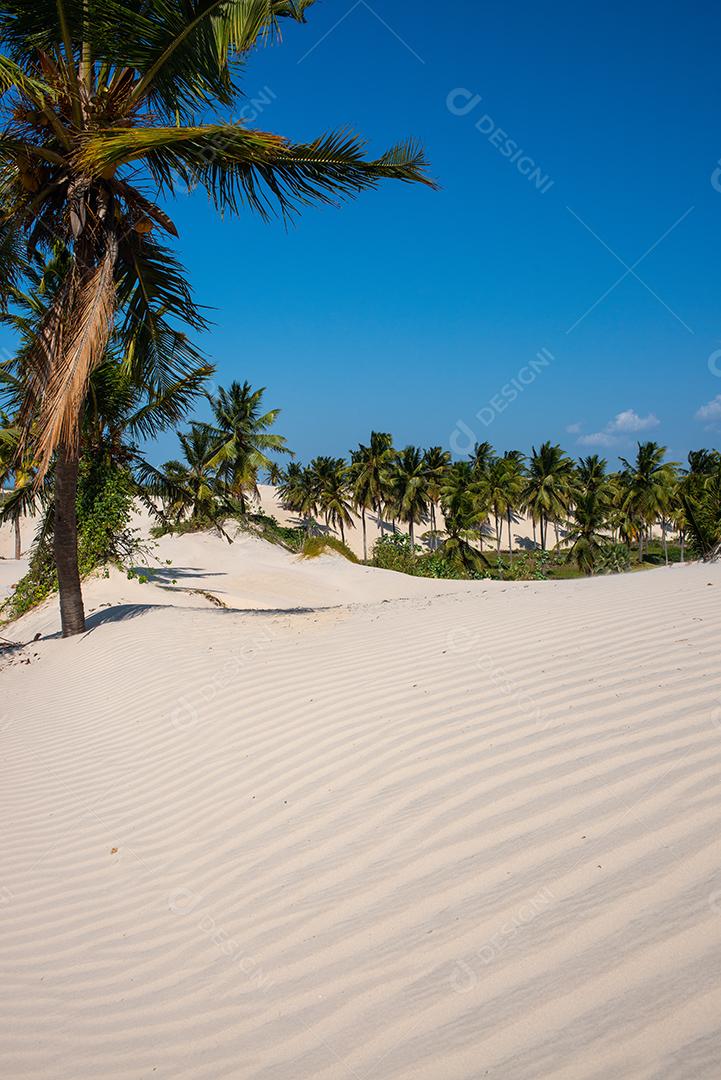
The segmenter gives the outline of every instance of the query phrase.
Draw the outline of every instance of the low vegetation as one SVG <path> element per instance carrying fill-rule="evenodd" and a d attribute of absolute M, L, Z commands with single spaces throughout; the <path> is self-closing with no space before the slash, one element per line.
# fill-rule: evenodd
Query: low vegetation
<path fill-rule="evenodd" d="M 359 563 L 358 558 L 345 543 L 332 536 L 314 536 L 305 538 L 301 550 L 301 556 L 306 559 L 312 559 L 325 554 L 334 553 L 339 554 L 352 563 Z"/>

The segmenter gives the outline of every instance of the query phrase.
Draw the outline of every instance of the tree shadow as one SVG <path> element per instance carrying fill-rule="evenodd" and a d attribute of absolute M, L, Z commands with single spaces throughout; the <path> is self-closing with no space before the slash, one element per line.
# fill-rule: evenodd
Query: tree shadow
<path fill-rule="evenodd" d="M 157 580 L 169 584 L 174 580 L 190 578 L 221 577 L 229 575 L 223 571 L 212 572 L 201 568 L 170 566 L 151 567 L 145 566 L 136 566 L 132 568 L 134 573 L 154 581 Z"/>

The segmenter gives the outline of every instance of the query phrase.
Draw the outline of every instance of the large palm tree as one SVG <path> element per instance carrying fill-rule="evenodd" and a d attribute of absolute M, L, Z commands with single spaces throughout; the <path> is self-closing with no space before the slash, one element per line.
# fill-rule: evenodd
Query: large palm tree
<path fill-rule="evenodd" d="M 621 457 L 625 490 L 623 508 L 634 525 L 638 537 L 639 561 L 643 556 L 643 541 L 655 522 L 661 519 L 666 559 L 668 563 L 666 532 L 666 520 L 669 513 L 676 479 L 676 463 L 665 461 L 666 448 L 653 441 L 637 443 L 637 453 L 633 463 Z"/>
<path fill-rule="evenodd" d="M 488 519 L 491 506 L 489 476 L 489 470 L 496 459 L 496 455 L 492 445 L 488 440 L 475 444 L 473 449 L 468 458 L 472 472 L 471 484 L 478 516 L 477 524 L 480 549 L 483 553 L 485 534 L 488 524 Z"/>
<path fill-rule="evenodd" d="M 397 519 L 408 526 L 411 549 L 414 550 L 415 540 L 415 526 L 425 520 L 428 513 L 429 502 L 428 487 L 428 475 L 423 453 L 419 448 L 409 445 L 398 453 L 392 469 L 392 482 Z"/>
<path fill-rule="evenodd" d="M 486 497 L 494 518 L 497 556 L 500 556 L 502 537 L 502 523 L 508 509 L 507 498 L 507 485 L 508 467 L 503 458 L 494 457 L 487 467 L 485 474 L 485 483 Z"/>
<path fill-rule="evenodd" d="M 218 481 L 216 469 L 211 465 L 218 446 L 207 424 L 193 423 L 187 433 L 177 433 L 183 456 L 166 462 L 160 470 L 154 470 L 146 477 L 148 494 L 163 498 L 165 515 L 177 524 L 186 519 L 199 527 L 216 523 L 233 509 L 226 497 L 224 486 Z"/>
<path fill-rule="evenodd" d="M 576 480 L 581 493 L 590 493 L 598 491 L 604 488 L 608 482 L 607 461 L 596 454 L 580 458 L 576 468 Z"/>
<path fill-rule="evenodd" d="M 512 450 L 504 453 L 502 460 L 502 473 L 500 487 L 500 494 L 505 509 L 508 534 L 509 554 L 509 561 L 513 563 L 513 548 L 512 525 L 514 515 L 521 509 L 525 487 L 524 456 L 520 451 Z"/>
<path fill-rule="evenodd" d="M 321 456 L 313 460 L 310 464 L 319 511 L 325 516 L 326 524 L 340 531 L 342 543 L 345 543 L 345 529 L 355 527 L 352 515 L 352 494 L 350 484 L 350 470 L 344 459 Z"/>
<path fill-rule="evenodd" d="M 604 531 L 607 525 L 608 503 L 603 488 L 590 486 L 580 490 L 574 501 L 571 528 L 569 535 L 570 546 L 567 557 L 569 561 L 574 561 L 582 573 L 593 574 L 605 539 Z"/>
<path fill-rule="evenodd" d="M 486 510 L 479 511 L 479 498 L 472 464 L 466 460 L 452 463 L 446 472 L 441 489 L 441 505 L 446 526 L 446 538 L 438 550 L 443 557 L 466 572 L 481 572 L 486 564 L 485 557 L 468 542 L 466 537 L 470 530 L 478 525 L 480 512 L 485 520 Z"/>
<path fill-rule="evenodd" d="M 479 443 L 475 443 L 473 450 L 469 455 L 469 459 L 475 473 L 479 476 L 484 475 L 492 463 L 496 456 L 492 444 L 487 441 Z"/>
<path fill-rule="evenodd" d="M 573 462 L 559 446 L 546 441 L 537 449 L 533 447 L 529 462 L 527 479 L 523 494 L 524 505 L 540 528 L 541 548 L 545 551 L 547 542 L 547 527 L 549 522 L 557 522 L 567 516 L 572 496 Z"/>
<path fill-rule="evenodd" d="M 361 444 L 351 454 L 350 478 L 352 485 L 352 497 L 356 511 L 360 511 L 362 523 L 364 560 L 367 561 L 367 528 L 366 515 L 368 510 L 375 511 L 380 529 L 384 503 L 388 490 L 389 474 L 394 455 L 391 434 L 371 431 L 369 446 Z"/>
<path fill-rule="evenodd" d="M 278 488 L 278 494 L 282 505 L 285 509 L 297 514 L 303 519 L 307 536 L 310 535 L 318 509 L 318 491 L 313 471 L 307 466 L 303 466 L 298 462 L 290 462 L 282 474 Z"/>
<path fill-rule="evenodd" d="M 681 501 L 688 529 L 692 554 L 707 561 L 721 557 L 721 455 L 715 454 L 712 460 L 706 461 L 703 471 L 694 472 L 685 478 L 688 482 L 683 485 L 681 492 Z"/>
<path fill-rule="evenodd" d="M 440 501 L 441 487 L 451 462 L 451 454 L 438 446 L 434 446 L 427 449 L 424 454 L 424 463 L 426 475 L 426 484 L 431 520 L 431 528 L 434 533 L 437 529 L 437 507 Z"/>
<path fill-rule="evenodd" d="M 154 385 L 162 383 L 170 356 L 182 359 L 186 340 L 174 320 L 198 330 L 205 324 L 194 305 L 181 267 L 157 237 L 178 232 L 156 199 L 201 186 L 221 212 L 248 208 L 265 217 L 277 209 L 286 217 L 311 202 L 328 202 L 370 188 L 387 178 L 426 182 L 423 153 L 415 145 L 403 143 L 371 162 L 363 158 L 363 141 L 347 132 L 326 134 L 304 145 L 224 119 L 202 123 L 199 115 L 228 117 L 239 96 L 239 59 L 260 43 L 276 36 L 283 17 L 302 21 L 313 0 L 184 0 L 183 4 L 148 0 L 132 5 L 104 0 L 8 0 L 0 14 L 0 104 L 4 119 L 0 147 L 0 301 L 7 297 L 7 286 L 23 276 L 26 252 L 45 251 L 59 239 L 72 256 L 61 286 L 25 359 L 20 441 L 33 441 L 41 479 L 55 460 L 55 545 L 63 634 L 83 632 L 84 616 L 77 560 L 75 495 L 77 486 L 80 417 L 90 375 L 103 358 L 114 325 L 120 326 L 136 377 Z"/>
<path fill-rule="evenodd" d="M 254 390 L 246 380 L 242 385 L 235 380 L 227 389 L 219 388 L 217 395 L 209 397 L 214 419 L 210 429 L 218 447 L 211 461 L 211 467 L 218 470 L 218 478 L 224 485 L 228 496 L 238 500 L 244 509 L 247 495 L 258 497 L 258 475 L 261 469 L 267 470 L 273 463 L 268 454 L 290 454 L 285 437 L 270 431 L 277 419 L 281 409 L 264 410 L 262 403 L 265 387 Z"/>

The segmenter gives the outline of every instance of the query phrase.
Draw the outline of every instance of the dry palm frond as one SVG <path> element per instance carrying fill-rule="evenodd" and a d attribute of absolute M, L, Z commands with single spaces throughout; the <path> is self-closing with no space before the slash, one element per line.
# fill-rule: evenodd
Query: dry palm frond
<path fill-rule="evenodd" d="M 28 359 L 30 367 L 27 392 L 22 412 L 24 435 L 28 433 L 30 420 L 37 414 L 37 422 L 34 431 L 34 445 L 38 460 L 38 482 L 44 478 L 55 450 L 60 444 L 72 450 L 77 447 L 79 436 L 79 418 L 91 374 L 102 360 L 109 340 L 115 309 L 116 291 L 114 277 L 115 253 L 111 245 L 98 266 L 83 273 L 76 270 L 71 275 L 66 289 L 62 290 L 51 310 Z"/>

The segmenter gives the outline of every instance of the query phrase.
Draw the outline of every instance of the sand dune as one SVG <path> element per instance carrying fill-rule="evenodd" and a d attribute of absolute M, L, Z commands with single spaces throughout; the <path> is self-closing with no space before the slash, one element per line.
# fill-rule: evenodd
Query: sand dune
<path fill-rule="evenodd" d="M 47 636 L 4 662 L 1 723 L 4 754 L 0 891 L 4 960 L 0 992 L 0 1072 L 9 1077 L 210 1080 L 412 1080 L 604 1080 L 618 1078 L 715 1080 L 721 1067 L 721 568 L 694 565 L 612 578 L 555 583 L 429 582 L 357 567 L 331 556 L 309 565 L 253 539 L 231 548 L 215 537 L 164 540 L 157 557 L 173 561 L 162 581 L 144 585 L 115 576 L 89 584 L 90 633 L 70 642 Z M 52 606 L 14 625 L 15 640 L 54 633 L 58 617 Z"/>

